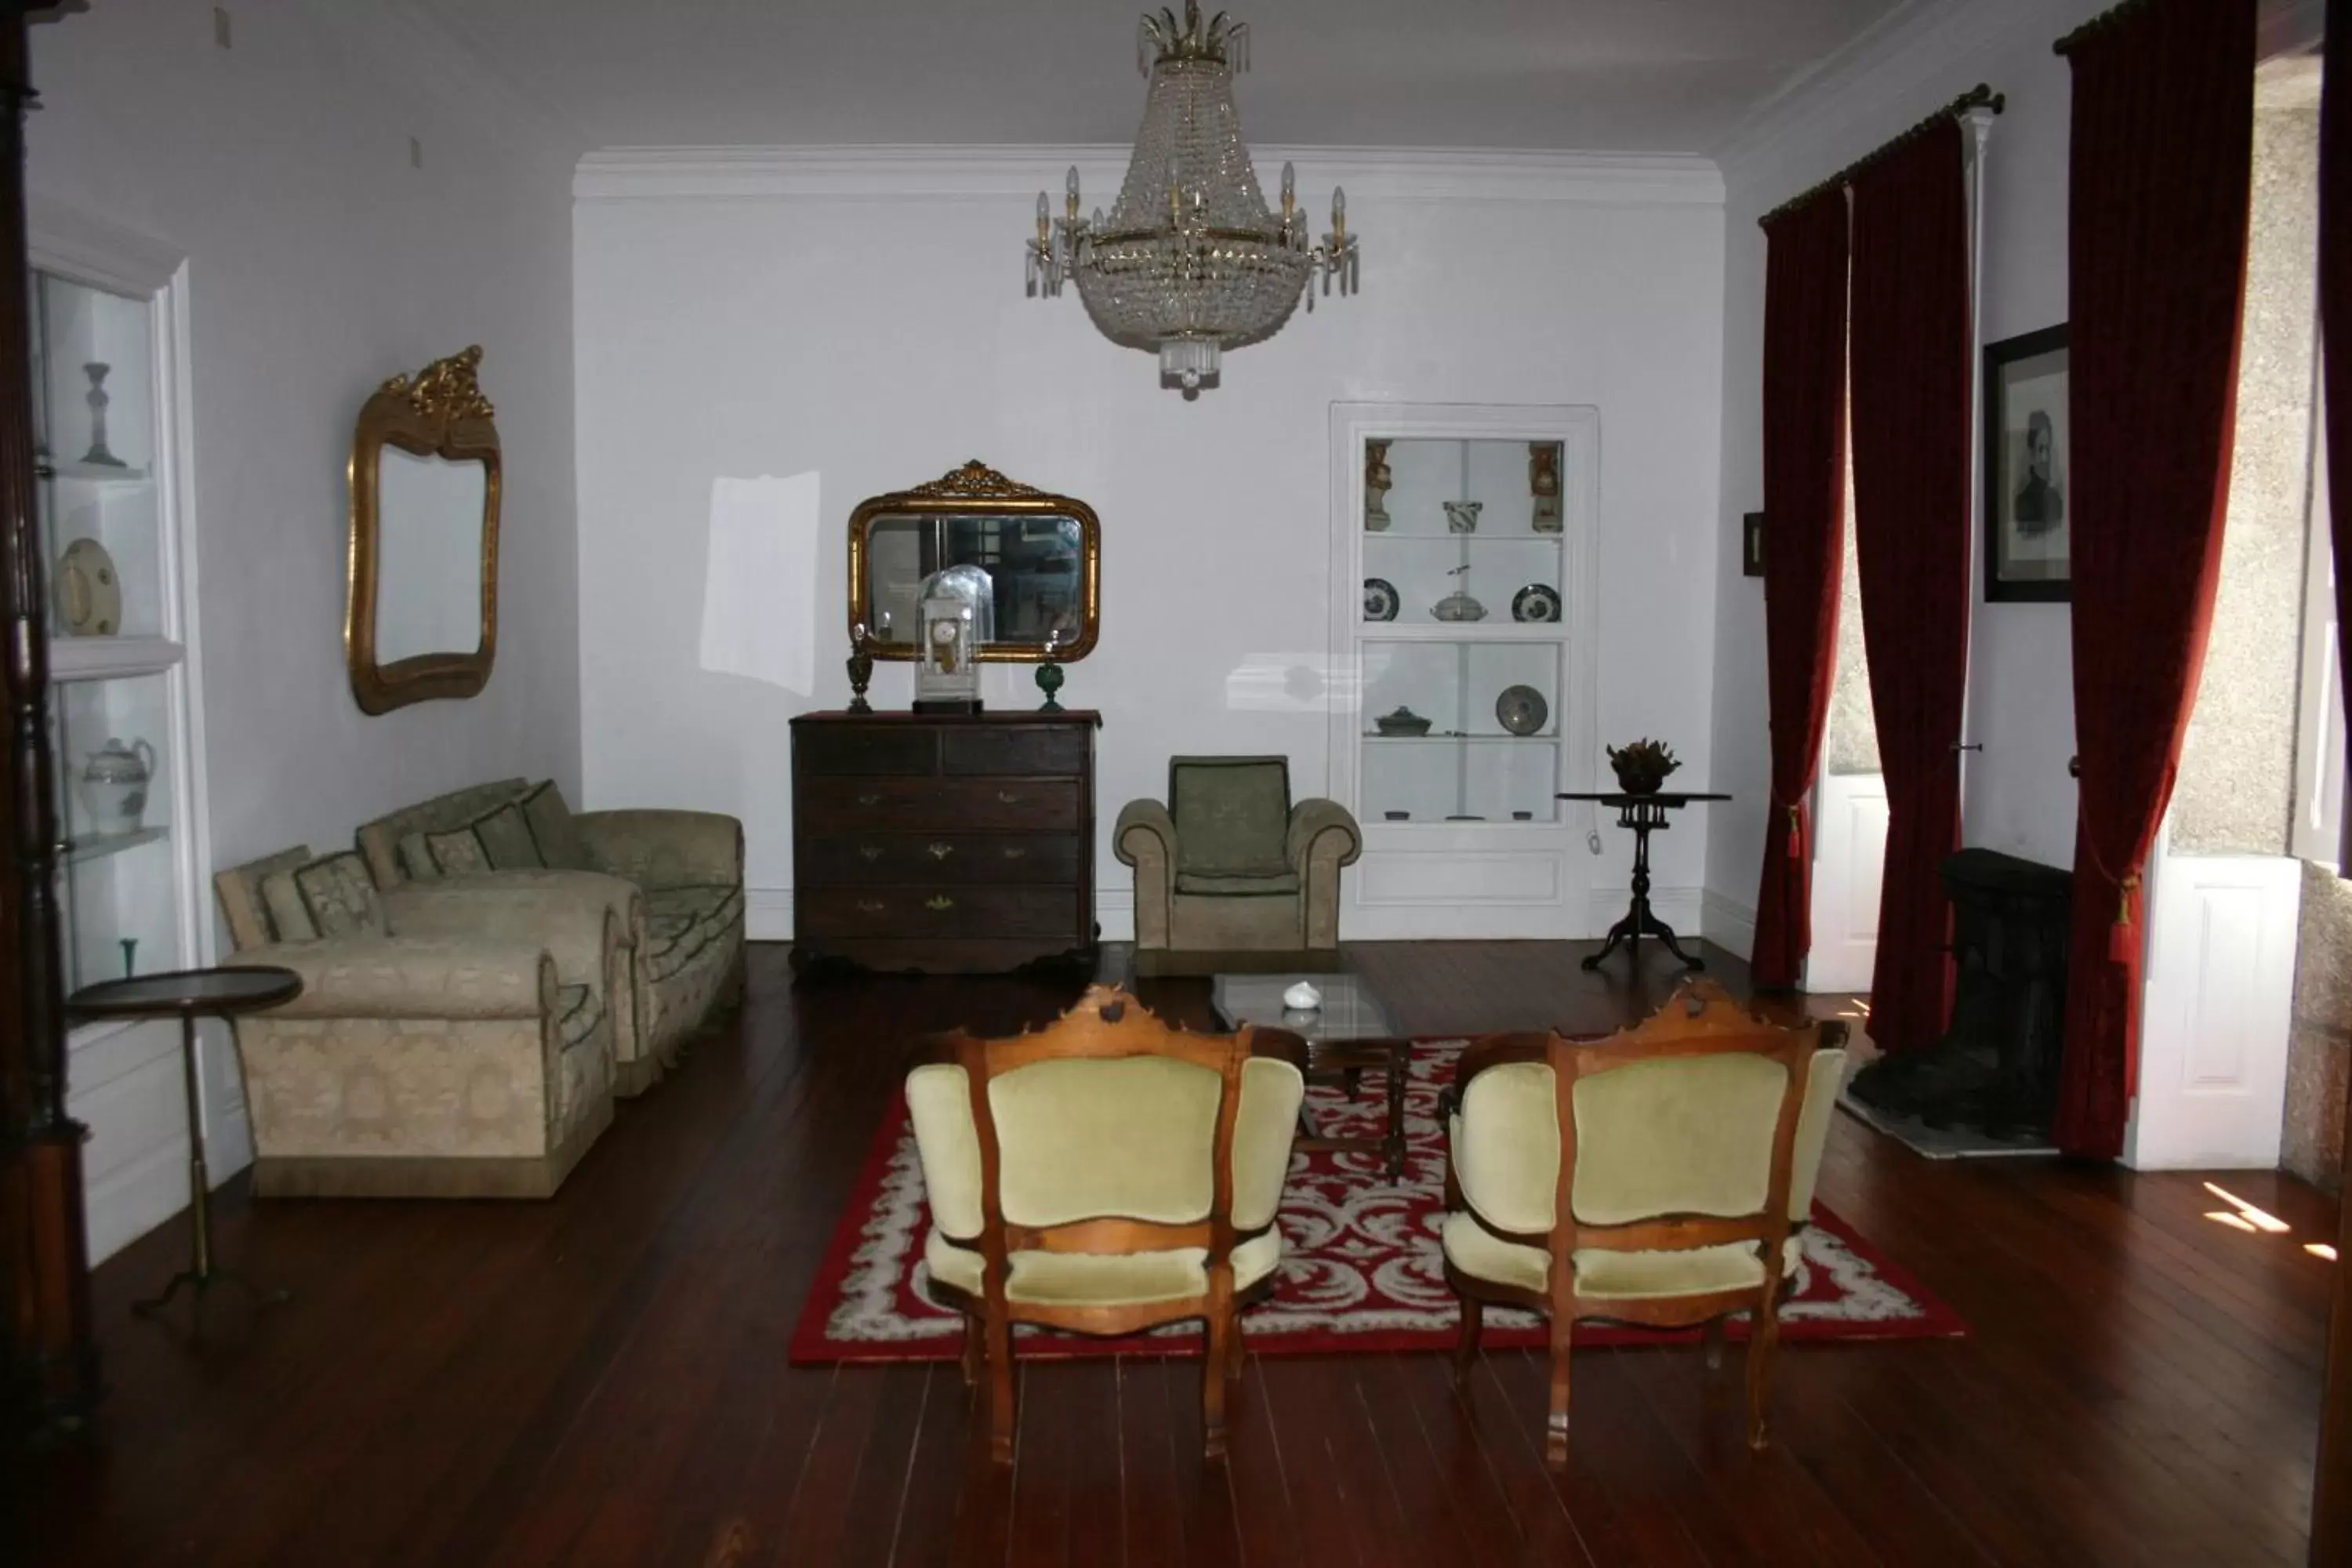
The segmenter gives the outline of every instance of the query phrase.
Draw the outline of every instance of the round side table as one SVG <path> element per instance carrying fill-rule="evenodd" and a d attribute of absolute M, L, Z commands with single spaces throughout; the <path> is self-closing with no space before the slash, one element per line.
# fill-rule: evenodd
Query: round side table
<path fill-rule="evenodd" d="M 300 994 L 304 983 L 296 972 L 274 966 L 163 973 L 98 984 L 76 992 L 67 1002 L 67 1012 L 77 1020 L 178 1018 L 182 1026 L 184 1081 L 189 1132 L 193 1237 L 190 1267 L 174 1275 L 161 1296 L 134 1303 L 134 1311 L 145 1317 L 158 1314 L 184 1286 L 192 1286 L 199 1319 L 205 1292 L 216 1282 L 230 1281 L 245 1289 L 263 1306 L 289 1300 L 290 1291 L 264 1291 L 240 1274 L 214 1267 L 207 1176 L 195 1041 L 195 1022 L 204 1016 L 232 1020 L 236 1016 L 278 1005 Z"/>

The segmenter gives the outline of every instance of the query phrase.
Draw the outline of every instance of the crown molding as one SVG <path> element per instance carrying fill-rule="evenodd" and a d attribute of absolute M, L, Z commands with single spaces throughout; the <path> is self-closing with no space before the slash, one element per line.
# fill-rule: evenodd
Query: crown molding
<path fill-rule="evenodd" d="M 782 199 L 1033 199 L 1041 189 L 1058 195 L 1063 170 L 1076 165 L 1090 205 L 1108 205 L 1124 176 L 1132 149 L 1123 145 L 909 145 L 823 147 L 617 147 L 588 153 L 577 164 L 572 190 L 576 202 Z M 1697 156 L 1492 150 L 1292 147 L 1267 145 L 1252 153 L 1264 179 L 1286 161 L 1295 162 L 1308 189 L 1339 184 L 1360 195 L 1392 200 L 1559 202 L 1622 205 L 1721 205 L 1724 182 L 1714 162 Z"/>

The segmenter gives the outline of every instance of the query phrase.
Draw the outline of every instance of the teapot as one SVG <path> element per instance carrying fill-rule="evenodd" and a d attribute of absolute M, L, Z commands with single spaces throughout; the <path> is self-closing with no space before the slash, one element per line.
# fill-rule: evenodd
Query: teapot
<path fill-rule="evenodd" d="M 119 836 L 139 831 L 156 763 L 156 754 L 150 742 L 137 738 L 127 747 L 120 739 L 110 737 L 103 747 L 89 754 L 79 782 L 81 797 L 89 814 L 89 827 L 93 834 L 103 837 Z"/>

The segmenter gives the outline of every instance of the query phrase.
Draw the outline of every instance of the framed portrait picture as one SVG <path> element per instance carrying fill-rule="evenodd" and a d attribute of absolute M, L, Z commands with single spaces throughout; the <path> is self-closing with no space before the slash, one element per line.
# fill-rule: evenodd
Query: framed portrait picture
<path fill-rule="evenodd" d="M 1982 364 L 1986 600 L 2065 602 L 2071 598 L 2069 502 L 2071 495 L 2067 328 L 2064 323 L 1985 346 Z"/>

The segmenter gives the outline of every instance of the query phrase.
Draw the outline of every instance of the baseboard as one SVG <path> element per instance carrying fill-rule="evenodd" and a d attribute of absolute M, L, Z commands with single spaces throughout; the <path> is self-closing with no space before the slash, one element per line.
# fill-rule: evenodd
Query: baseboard
<path fill-rule="evenodd" d="M 793 935 L 793 894 L 789 888 L 746 888 L 745 894 L 745 935 L 748 942 L 790 942 Z"/>
<path fill-rule="evenodd" d="M 745 895 L 746 940 L 750 941 L 789 942 L 793 940 L 793 896 L 791 888 L 747 888 Z M 1130 942 L 1134 935 L 1134 894 L 1130 885 L 1113 889 L 1097 889 L 1095 895 L 1095 917 L 1103 941 Z"/>
<path fill-rule="evenodd" d="M 1753 909 L 1710 888 L 1704 891 L 1700 931 L 1706 941 L 1747 961 L 1751 960 L 1756 932 L 1756 913 Z"/>

